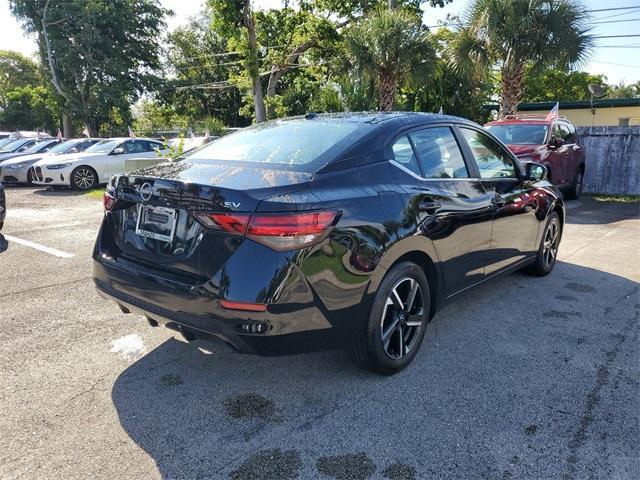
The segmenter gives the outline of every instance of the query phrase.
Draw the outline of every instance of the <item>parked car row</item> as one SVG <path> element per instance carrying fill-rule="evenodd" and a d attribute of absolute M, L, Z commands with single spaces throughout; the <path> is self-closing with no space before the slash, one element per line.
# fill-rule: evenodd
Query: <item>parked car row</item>
<path fill-rule="evenodd" d="M 158 161 L 171 152 L 166 144 L 158 139 L 144 138 L 122 137 L 109 139 L 89 138 L 82 138 L 63 140 L 52 138 L 9 138 L 0 140 L 0 182 L 70 187 L 79 190 L 87 190 L 108 182 L 110 177 L 148 166 Z M 190 150 L 208 142 L 210 137 L 193 137 L 181 142 L 182 150 Z"/>

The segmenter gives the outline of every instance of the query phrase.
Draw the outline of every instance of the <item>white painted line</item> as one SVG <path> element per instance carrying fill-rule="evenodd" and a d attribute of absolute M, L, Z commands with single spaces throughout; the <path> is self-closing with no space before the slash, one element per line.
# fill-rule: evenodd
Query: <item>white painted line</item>
<path fill-rule="evenodd" d="M 4 238 L 10 242 L 14 242 L 25 246 L 30 247 L 61 258 L 71 258 L 76 255 L 69 253 L 65 252 L 49 247 L 33 242 L 17 238 L 10 235 L 5 234 Z"/>

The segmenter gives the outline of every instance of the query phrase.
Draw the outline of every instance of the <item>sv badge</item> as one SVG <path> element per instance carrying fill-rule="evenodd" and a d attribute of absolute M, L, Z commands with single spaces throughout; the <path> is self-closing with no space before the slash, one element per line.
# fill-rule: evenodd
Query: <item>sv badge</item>
<path fill-rule="evenodd" d="M 228 208 L 234 209 L 238 209 L 241 205 L 241 202 L 224 202 L 224 206 Z"/>

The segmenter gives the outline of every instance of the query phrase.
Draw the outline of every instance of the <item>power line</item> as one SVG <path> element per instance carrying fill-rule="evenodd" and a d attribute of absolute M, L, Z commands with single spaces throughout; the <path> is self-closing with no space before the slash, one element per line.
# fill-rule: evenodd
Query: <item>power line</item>
<path fill-rule="evenodd" d="M 640 37 L 640 34 L 626 34 L 624 35 L 601 35 L 593 36 L 592 38 L 596 39 L 609 38 L 623 38 Z"/>
<path fill-rule="evenodd" d="M 602 61 L 592 60 L 592 62 L 597 63 L 605 64 L 609 65 L 625 67 L 634 68 L 639 68 L 640 70 L 640 65 L 635 65 L 625 64 L 610 62 Z"/>
<path fill-rule="evenodd" d="M 603 20 L 627 15 L 636 13 L 640 11 L 640 5 L 632 10 L 631 10 L 620 13 L 615 14 L 602 17 L 599 18 L 599 20 Z"/>
<path fill-rule="evenodd" d="M 628 10 L 638 8 L 640 8 L 640 4 L 635 6 L 619 7 L 609 8 L 597 9 L 587 10 L 584 12 L 591 13 L 596 12 L 613 11 Z"/>
<path fill-rule="evenodd" d="M 616 23 L 629 22 L 636 21 L 640 21 L 640 18 L 634 18 L 632 19 L 610 20 L 593 22 L 590 24 L 594 25 L 605 24 Z"/>

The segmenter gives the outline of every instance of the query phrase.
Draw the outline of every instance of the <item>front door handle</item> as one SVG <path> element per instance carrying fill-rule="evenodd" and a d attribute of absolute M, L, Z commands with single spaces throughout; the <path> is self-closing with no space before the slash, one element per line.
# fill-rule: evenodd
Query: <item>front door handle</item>
<path fill-rule="evenodd" d="M 423 201 L 418 204 L 418 208 L 423 211 L 425 211 L 429 213 L 432 213 L 441 208 L 441 204 L 436 201 L 426 200 L 424 201 Z"/>
<path fill-rule="evenodd" d="M 507 201 L 504 197 L 497 195 L 493 197 L 491 201 L 493 205 L 499 207 L 503 207 L 507 202 Z"/>

